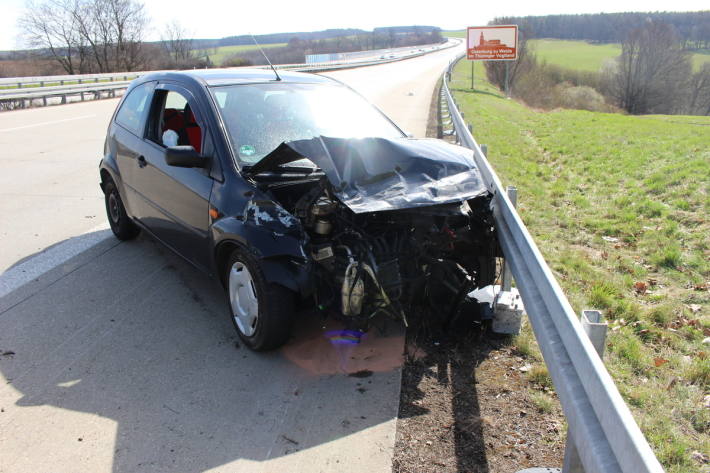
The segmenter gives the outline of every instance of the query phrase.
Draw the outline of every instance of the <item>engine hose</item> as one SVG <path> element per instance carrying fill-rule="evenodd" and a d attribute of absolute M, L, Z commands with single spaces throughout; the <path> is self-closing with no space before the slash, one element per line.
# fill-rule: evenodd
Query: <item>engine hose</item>
<path fill-rule="evenodd" d="M 372 268 L 366 263 L 361 263 L 362 268 L 363 267 L 364 271 L 368 273 L 379 290 L 382 297 L 385 302 L 387 307 L 392 306 L 392 304 L 389 298 L 381 285 L 378 280 Z M 400 308 L 400 314 L 404 323 L 405 327 L 408 327 L 408 322 L 404 313 Z"/>
<path fill-rule="evenodd" d="M 375 270 L 376 272 L 378 269 L 378 265 L 377 267 L 376 261 L 373 254 L 372 253 L 369 249 L 366 249 L 367 255 L 371 263 Z"/>

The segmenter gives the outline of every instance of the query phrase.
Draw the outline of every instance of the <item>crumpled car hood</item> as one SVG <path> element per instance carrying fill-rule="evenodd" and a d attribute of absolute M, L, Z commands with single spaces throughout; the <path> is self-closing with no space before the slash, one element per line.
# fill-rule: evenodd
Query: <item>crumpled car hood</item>
<path fill-rule="evenodd" d="M 306 158 L 322 169 L 333 187 L 336 196 L 355 213 L 402 209 L 448 203 L 474 198 L 487 192 L 470 150 L 434 139 L 339 138 L 317 137 L 312 139 L 284 142 L 247 171 L 252 175 L 271 170 L 276 170 L 279 166 Z"/>

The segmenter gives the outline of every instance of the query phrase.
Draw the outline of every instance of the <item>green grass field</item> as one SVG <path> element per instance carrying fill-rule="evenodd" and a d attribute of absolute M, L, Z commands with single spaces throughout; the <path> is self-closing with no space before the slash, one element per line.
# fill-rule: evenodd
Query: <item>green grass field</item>
<path fill-rule="evenodd" d="M 621 54 L 621 45 L 616 43 L 602 44 L 596 44 L 583 41 L 574 41 L 551 39 L 536 39 L 530 41 L 538 57 L 552 64 L 571 69 L 591 71 L 598 71 L 608 59 L 612 59 Z M 704 63 L 710 63 L 710 54 L 698 53 L 691 53 L 694 70 L 699 70 Z"/>
<path fill-rule="evenodd" d="M 589 71 L 598 71 L 607 60 L 617 57 L 621 52 L 621 45 L 617 43 L 597 44 L 581 41 L 575 41 L 552 39 L 532 39 L 530 43 L 538 58 L 552 64 L 571 69 Z M 692 53 L 692 59 L 694 70 L 699 70 L 704 63 L 710 63 L 710 51 L 701 53 Z M 443 31 L 443 36 L 466 38 L 466 30 L 458 31 Z"/>
<path fill-rule="evenodd" d="M 483 66 L 477 64 L 475 93 L 470 90 L 470 65 L 462 61 L 454 71 L 452 87 L 466 117 L 471 117 L 477 142 L 489 144 L 489 158 L 505 185 L 518 186 L 520 214 L 577 312 L 590 308 L 601 309 L 610 323 L 605 363 L 664 467 L 671 473 L 702 471 L 702 463 L 693 456 L 693 452 L 710 453 L 710 411 L 703 397 L 710 392 L 710 347 L 702 341 L 710 335 L 710 197 L 710 117 L 688 116 L 633 116 L 572 110 L 536 111 L 505 97 L 483 80 Z M 541 361 L 528 328 L 514 343 L 521 354 Z"/>
<path fill-rule="evenodd" d="M 232 55 L 240 52 L 249 51 L 257 49 L 257 45 L 237 45 L 233 46 L 222 46 L 217 48 L 216 54 L 211 54 L 211 50 L 208 50 L 210 59 L 214 64 L 220 65 L 227 58 Z M 270 48 L 287 46 L 287 43 L 275 43 L 273 44 L 267 44 L 261 45 L 264 50 Z M 200 55 L 203 55 L 204 50 L 196 50 L 195 52 Z"/>
<path fill-rule="evenodd" d="M 462 38 L 466 38 L 466 30 L 451 30 L 449 31 L 442 31 L 442 36 L 447 37 Z"/>
<path fill-rule="evenodd" d="M 530 41 L 530 45 L 538 58 L 552 64 L 571 69 L 590 71 L 598 71 L 606 61 L 614 58 L 621 54 L 621 46 L 618 44 L 593 44 L 581 41 L 571 41 L 551 39 L 536 39 Z"/>

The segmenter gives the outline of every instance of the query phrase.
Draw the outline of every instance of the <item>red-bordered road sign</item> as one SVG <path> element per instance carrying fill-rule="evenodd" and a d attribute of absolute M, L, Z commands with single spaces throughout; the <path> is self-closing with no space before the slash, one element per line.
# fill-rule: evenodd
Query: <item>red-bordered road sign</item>
<path fill-rule="evenodd" d="M 517 60 L 518 29 L 517 25 L 497 25 L 495 26 L 473 27 L 467 27 L 467 59 L 475 61 Z"/>

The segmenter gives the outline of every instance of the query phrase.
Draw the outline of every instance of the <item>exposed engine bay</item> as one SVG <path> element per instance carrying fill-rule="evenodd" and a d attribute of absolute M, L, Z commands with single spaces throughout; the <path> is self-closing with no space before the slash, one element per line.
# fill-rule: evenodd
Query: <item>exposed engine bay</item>
<path fill-rule="evenodd" d="M 294 214 L 302 221 L 310 236 L 308 250 L 316 266 L 316 301 L 319 307 L 339 310 L 344 316 L 359 320 L 361 326 L 380 312 L 407 323 L 407 314 L 417 310 L 431 311 L 446 320 L 452 320 L 463 310 L 473 310 L 466 295 L 472 290 L 492 283 L 495 275 L 494 248 L 490 246 L 492 225 L 485 218 L 486 199 L 474 200 L 475 210 L 467 202 L 404 210 L 373 213 L 355 214 L 331 196 L 327 186 L 319 186 L 299 199 Z"/>
<path fill-rule="evenodd" d="M 428 140 L 422 149 L 416 140 L 408 140 L 404 148 L 391 148 L 391 140 L 374 144 L 375 139 L 330 143 L 321 138 L 319 143 L 313 140 L 285 143 L 261 164 L 254 174 L 260 188 L 269 194 L 285 213 L 297 219 L 303 238 L 303 250 L 311 265 L 312 294 L 319 309 L 346 318 L 352 327 L 366 329 L 373 318 L 380 313 L 407 323 L 410 316 L 434 316 L 446 325 L 463 315 L 478 313 L 478 302 L 467 295 L 475 289 L 492 284 L 495 278 L 497 247 L 489 195 L 484 189 L 474 165 L 463 161 L 458 147 Z M 367 158 L 374 149 L 387 146 L 388 160 L 380 160 L 374 168 Z M 305 157 L 317 165 L 312 169 L 282 166 Z M 459 153 L 453 161 L 440 158 L 447 153 Z M 338 156 L 338 150 L 345 150 L 348 159 Z M 441 146 L 446 146 L 442 153 L 431 152 Z M 319 158 L 317 150 L 319 146 L 325 151 Z M 418 158 L 422 151 L 427 153 L 427 158 Z"/>

